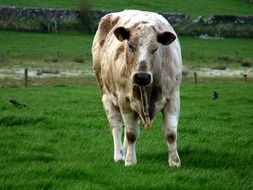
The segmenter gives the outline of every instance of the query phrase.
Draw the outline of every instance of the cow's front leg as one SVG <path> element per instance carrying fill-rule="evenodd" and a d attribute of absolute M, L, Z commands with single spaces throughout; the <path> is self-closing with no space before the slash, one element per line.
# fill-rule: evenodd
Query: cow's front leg
<path fill-rule="evenodd" d="M 139 131 L 138 118 L 137 114 L 134 112 L 123 112 L 122 115 L 125 126 L 124 148 L 125 154 L 125 165 L 128 166 L 133 165 L 137 163 L 136 152 L 135 147 L 137 139 L 139 135 Z"/>
<path fill-rule="evenodd" d="M 164 134 L 167 141 L 169 155 L 168 157 L 168 161 L 170 166 L 180 167 L 181 163 L 178 153 L 177 148 L 177 128 L 179 116 L 180 103 L 179 96 L 179 92 L 177 91 L 173 93 L 173 96 L 171 96 L 170 100 L 168 100 L 166 105 L 163 111 L 164 120 L 163 127 Z"/>
<path fill-rule="evenodd" d="M 121 139 L 121 116 L 119 108 L 114 105 L 108 95 L 104 94 L 102 98 L 103 103 L 109 122 L 112 133 L 114 145 L 114 161 L 116 162 L 122 160 L 124 160 L 124 156 L 123 151 Z"/>

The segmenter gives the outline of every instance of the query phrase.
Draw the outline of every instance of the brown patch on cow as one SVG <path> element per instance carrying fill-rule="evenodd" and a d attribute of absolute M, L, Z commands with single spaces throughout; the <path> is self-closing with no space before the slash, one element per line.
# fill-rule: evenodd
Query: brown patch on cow
<path fill-rule="evenodd" d="M 104 45 L 105 40 L 101 40 L 99 44 L 101 47 Z"/>
<path fill-rule="evenodd" d="M 99 41 L 100 46 L 103 46 L 104 45 L 104 41 L 106 38 L 108 34 L 117 23 L 119 21 L 119 17 L 114 17 L 110 14 L 105 16 L 101 19 L 101 20 L 99 24 L 99 31 L 100 29 L 99 37 L 100 43 Z"/>
<path fill-rule="evenodd" d="M 129 53 L 128 54 L 126 57 L 126 64 L 124 70 L 125 68 L 124 75 L 122 76 L 129 77 L 129 81 L 131 77 L 130 77 L 132 72 L 136 66 L 137 58 L 136 56 L 132 55 Z"/>
<path fill-rule="evenodd" d="M 138 86 L 134 86 L 133 89 L 133 97 L 139 99 L 139 101 L 141 97 L 139 87 Z"/>
<path fill-rule="evenodd" d="M 127 113 L 131 111 L 130 102 L 129 98 L 127 97 L 123 97 L 119 99 L 118 98 L 119 104 L 120 106 L 121 104 L 121 112 L 123 113 Z"/>
<path fill-rule="evenodd" d="M 123 44 L 116 50 L 115 58 L 114 56 L 114 61 L 116 61 L 125 50 L 125 48 Z"/>
<path fill-rule="evenodd" d="M 136 140 L 136 135 L 132 132 L 127 132 L 126 136 L 129 143 L 131 143 L 131 144 L 135 142 Z"/>
<path fill-rule="evenodd" d="M 108 77 L 104 79 L 103 82 L 103 87 L 105 91 L 106 89 L 105 93 L 106 91 L 112 94 L 116 97 L 117 97 L 116 94 L 116 89 L 115 82 L 114 84 L 112 80 L 114 79 L 112 77 Z"/>
<path fill-rule="evenodd" d="M 136 66 L 137 58 L 139 56 L 136 56 L 136 52 L 133 52 L 127 51 L 126 58 L 126 62 L 129 68 L 131 68 L 131 66 Z M 134 49 L 138 49 L 138 37 L 129 37 L 131 38 L 129 44 L 132 44 L 130 45 L 136 48 Z"/>
<path fill-rule="evenodd" d="M 151 26 L 154 32 L 157 32 L 157 29 L 153 26 Z"/>
<path fill-rule="evenodd" d="M 150 23 L 146 21 L 143 21 L 135 23 L 135 24 L 131 27 L 136 28 L 140 25 L 142 24 L 146 24 Z"/>
<path fill-rule="evenodd" d="M 120 114 L 120 108 L 112 104 L 111 106 L 111 110 L 112 109 L 114 113 Z M 119 121 L 117 122 L 121 122 L 121 118 L 120 120 L 121 116 L 119 116 L 117 120 Z"/>
<path fill-rule="evenodd" d="M 150 104 L 149 109 L 149 116 L 150 120 L 153 120 L 155 116 L 155 105 L 153 104 L 154 105 Z"/>
<path fill-rule="evenodd" d="M 181 80 L 181 75 L 179 74 L 177 74 L 175 78 L 177 84 L 179 84 Z"/>
<path fill-rule="evenodd" d="M 130 104 L 130 101 L 128 97 L 125 97 L 125 102 L 128 104 Z"/>
<path fill-rule="evenodd" d="M 120 109 L 122 110 L 120 110 L 122 114 L 132 112 L 131 106 L 130 105 L 130 101 L 128 97 L 119 97 L 121 96 L 117 97 L 119 105 L 120 105 Z M 133 115 L 136 117 L 137 119 L 137 115 Z"/>
<path fill-rule="evenodd" d="M 101 25 L 99 25 L 100 31 L 100 36 L 103 38 L 101 39 L 105 39 L 105 38 L 109 32 L 112 28 L 110 19 L 111 19 L 112 16 L 110 15 L 106 15 L 108 16 L 103 17 L 100 22 L 99 24 Z"/>
<path fill-rule="evenodd" d="M 104 32 L 107 34 L 109 33 L 112 28 L 116 25 L 119 19 L 119 17 L 116 17 L 116 18 L 111 15 L 108 15 L 102 18 L 100 23 L 100 27 L 103 31 Z"/>
<path fill-rule="evenodd" d="M 117 24 L 120 17 L 118 17 L 114 18 L 111 22 L 111 25 L 112 27 L 116 25 Z"/>
<path fill-rule="evenodd" d="M 128 65 L 124 64 L 122 67 L 121 71 L 120 72 L 121 76 L 124 78 L 128 78 L 129 81 L 129 79 L 131 74 L 130 71 L 128 67 Z M 124 88 L 124 84 L 121 85 L 123 85 L 122 88 Z"/>
<path fill-rule="evenodd" d="M 137 45 L 138 47 L 140 37 L 139 36 L 139 30 L 133 26 L 129 31 L 130 31 L 129 45 L 130 43 L 133 47 L 138 48 Z"/>
<path fill-rule="evenodd" d="M 119 96 L 117 96 L 116 92 L 112 92 L 113 96 L 117 98 Z"/>
<path fill-rule="evenodd" d="M 175 155 L 171 155 L 171 160 L 172 160 L 177 163 L 181 162 L 180 161 L 178 156 L 174 154 Z M 171 152 L 172 151 L 169 151 L 169 155 Z"/>
<path fill-rule="evenodd" d="M 143 21 L 140 23 L 144 24 L 148 24 L 150 22 L 146 21 Z"/>
<path fill-rule="evenodd" d="M 149 103 L 149 116 L 151 120 L 154 118 L 155 114 L 155 103 L 160 99 L 161 99 L 162 90 L 161 87 L 157 86 L 155 86 L 152 88 L 151 95 Z"/>
<path fill-rule="evenodd" d="M 94 71 L 95 69 L 96 78 L 99 85 L 100 93 L 103 94 L 104 94 L 103 83 L 103 82 L 100 75 L 101 71 L 101 68 L 95 68 Z"/>
<path fill-rule="evenodd" d="M 136 28 L 142 23 L 138 22 L 136 23 L 132 26 L 132 28 Z"/>
<path fill-rule="evenodd" d="M 176 138 L 176 134 L 172 132 L 168 132 L 166 136 L 167 137 L 167 141 L 171 144 L 175 142 Z"/>

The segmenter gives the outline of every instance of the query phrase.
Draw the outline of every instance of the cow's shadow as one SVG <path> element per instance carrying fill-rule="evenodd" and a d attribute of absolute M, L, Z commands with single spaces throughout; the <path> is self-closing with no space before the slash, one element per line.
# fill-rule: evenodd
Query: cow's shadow
<path fill-rule="evenodd" d="M 242 158 L 234 154 L 226 152 L 216 151 L 212 151 L 208 149 L 200 148 L 188 148 L 186 147 L 180 150 L 179 148 L 179 153 L 182 165 L 182 167 L 198 168 L 209 169 L 220 169 L 233 168 L 235 169 L 241 166 L 245 165 L 245 163 L 250 162 L 247 158 L 247 157 Z M 144 152 L 139 156 L 140 160 L 142 160 L 145 162 L 150 162 L 150 161 L 157 164 L 160 163 L 167 162 L 167 157 L 168 155 L 166 151 L 162 152 Z M 248 163 L 251 164 L 253 163 Z"/>

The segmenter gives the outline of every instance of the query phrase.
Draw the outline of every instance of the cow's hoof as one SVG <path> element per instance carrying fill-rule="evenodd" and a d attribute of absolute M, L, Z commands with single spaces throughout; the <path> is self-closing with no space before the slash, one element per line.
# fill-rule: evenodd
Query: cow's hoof
<path fill-rule="evenodd" d="M 122 157 L 118 157 L 114 158 L 114 160 L 115 163 L 119 162 L 124 161 L 124 158 Z"/>
<path fill-rule="evenodd" d="M 130 157 L 129 159 L 129 157 L 125 159 L 125 166 L 131 166 L 136 165 L 137 161 L 136 156 L 132 157 Z"/>
<path fill-rule="evenodd" d="M 114 161 L 116 162 L 120 162 L 125 160 L 124 156 L 120 155 L 116 155 L 115 157 L 114 155 Z"/>
<path fill-rule="evenodd" d="M 115 151 L 114 154 L 114 160 L 115 162 L 124 161 L 125 159 L 124 155 L 123 150 L 118 151 L 120 152 Z"/>
<path fill-rule="evenodd" d="M 137 162 L 135 161 L 131 162 L 129 161 L 125 161 L 125 166 L 132 166 L 136 165 Z"/>
<path fill-rule="evenodd" d="M 180 167 L 181 166 L 181 162 L 179 157 L 178 154 L 173 154 L 175 155 L 170 155 L 169 157 L 169 161 L 168 161 L 170 166 L 173 167 Z"/>

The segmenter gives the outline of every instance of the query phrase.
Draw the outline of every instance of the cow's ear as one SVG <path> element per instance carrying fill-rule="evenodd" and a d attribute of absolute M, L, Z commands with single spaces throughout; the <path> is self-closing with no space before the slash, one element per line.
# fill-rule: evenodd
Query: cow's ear
<path fill-rule="evenodd" d="M 172 43 L 176 38 L 176 37 L 173 33 L 169 32 L 165 31 L 167 32 L 159 33 L 157 36 L 157 41 L 162 44 L 164 45 L 168 45 Z"/>
<path fill-rule="evenodd" d="M 123 27 L 119 27 L 114 30 L 114 34 L 118 40 L 122 42 L 123 41 L 127 39 L 129 39 L 130 31 Z"/>

